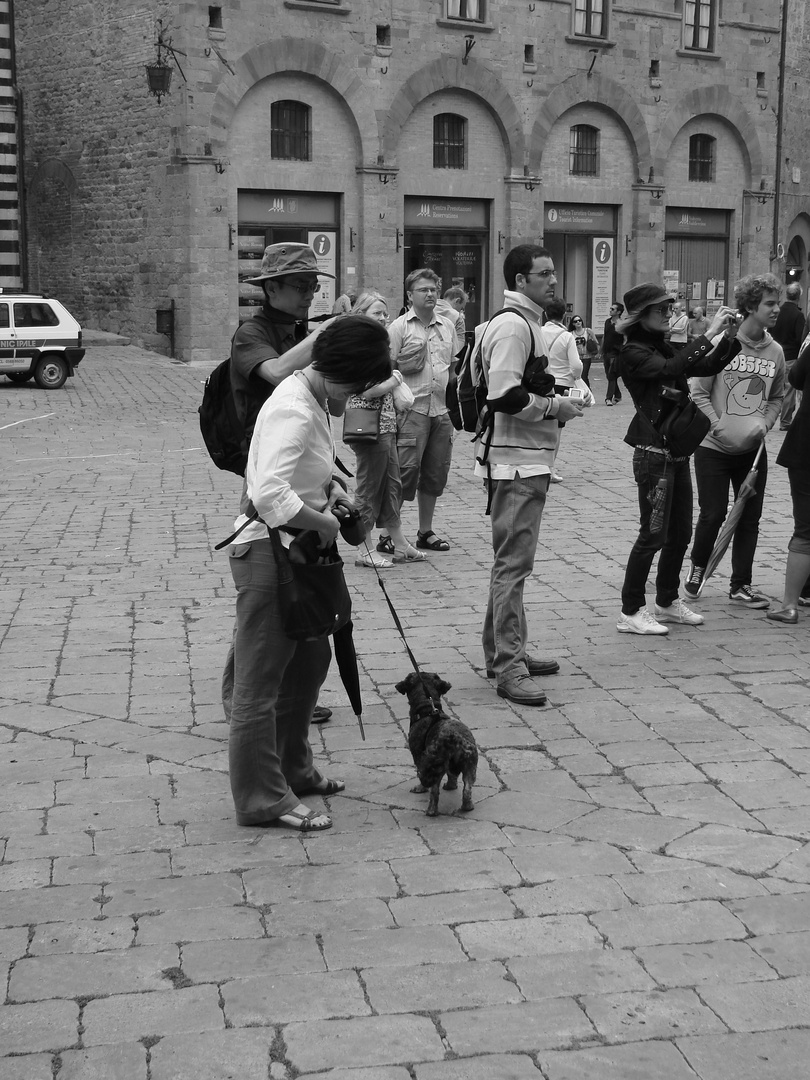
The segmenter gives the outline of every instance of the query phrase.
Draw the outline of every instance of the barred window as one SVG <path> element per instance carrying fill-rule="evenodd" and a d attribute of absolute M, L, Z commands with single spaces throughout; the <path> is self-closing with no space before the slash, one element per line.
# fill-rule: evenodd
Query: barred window
<path fill-rule="evenodd" d="M 714 51 L 714 31 L 716 15 L 716 0 L 686 0 L 684 7 L 684 25 L 683 40 L 684 48 L 708 51 Z"/>
<path fill-rule="evenodd" d="M 483 22 L 485 17 L 485 0 L 446 0 L 446 17 L 449 19 L 458 19 L 468 21 L 474 21 Z"/>
<path fill-rule="evenodd" d="M 311 161 L 311 138 L 310 127 L 311 107 L 302 102 L 291 100 L 282 100 L 271 103 L 271 159 Z"/>
<path fill-rule="evenodd" d="M 574 31 L 575 35 L 595 37 L 605 37 L 607 30 L 607 0 L 575 0 L 574 15 Z"/>
<path fill-rule="evenodd" d="M 569 170 L 571 175 L 592 176 L 598 176 L 598 152 L 599 130 L 589 125 L 575 125 L 570 130 L 570 141 Z"/>
<path fill-rule="evenodd" d="M 713 182 L 715 177 L 715 155 L 716 141 L 714 137 L 706 134 L 695 134 L 690 137 L 689 144 L 689 180 L 695 182 Z"/>
<path fill-rule="evenodd" d="M 466 168 L 466 148 L 467 120 L 460 115 L 449 113 L 437 114 L 434 119 L 433 142 L 433 167 L 462 169 Z"/>

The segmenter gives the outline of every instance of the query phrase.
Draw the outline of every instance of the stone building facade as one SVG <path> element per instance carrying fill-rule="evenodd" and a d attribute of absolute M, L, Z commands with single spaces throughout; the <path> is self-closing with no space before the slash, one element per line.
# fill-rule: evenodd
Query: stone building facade
<path fill-rule="evenodd" d="M 468 324 L 494 311 L 500 301 L 502 254 L 518 241 L 543 239 L 560 271 L 559 292 L 598 329 L 612 300 L 639 279 L 662 277 L 695 304 L 718 305 L 741 273 L 785 268 L 792 220 L 807 252 L 810 240 L 801 198 L 775 200 L 782 9 L 804 34 L 803 0 L 277 0 L 223 0 L 218 4 L 169 0 L 15 0 L 19 83 L 26 104 L 25 159 L 29 285 L 57 293 L 87 324 L 123 332 L 187 361 L 223 357 L 239 318 L 251 315 L 259 294 L 241 281 L 254 271 L 265 243 L 288 238 L 310 241 L 337 278 L 336 291 L 373 285 L 398 309 L 407 270 L 425 263 L 472 293 Z M 148 92 L 144 65 L 155 61 L 159 19 L 174 51 L 172 91 L 159 102 Z M 331 285 L 320 295 L 312 313 L 331 307 Z"/>

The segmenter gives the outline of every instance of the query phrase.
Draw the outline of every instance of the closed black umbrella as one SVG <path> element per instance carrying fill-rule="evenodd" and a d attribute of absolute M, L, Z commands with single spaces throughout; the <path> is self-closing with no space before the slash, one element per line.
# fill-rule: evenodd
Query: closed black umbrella
<path fill-rule="evenodd" d="M 365 736 L 362 718 L 362 704 L 356 652 L 353 640 L 353 624 L 351 620 L 333 634 L 334 652 L 340 676 L 359 725 L 362 740 L 365 741 Z"/>

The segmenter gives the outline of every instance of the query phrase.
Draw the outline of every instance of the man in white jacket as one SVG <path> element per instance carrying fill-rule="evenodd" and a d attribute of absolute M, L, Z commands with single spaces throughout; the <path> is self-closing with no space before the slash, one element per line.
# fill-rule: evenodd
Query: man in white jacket
<path fill-rule="evenodd" d="M 735 285 L 734 294 L 738 312 L 743 318 L 736 336 L 743 348 L 717 376 L 689 380 L 692 398 L 712 422 L 711 430 L 693 456 L 700 508 L 691 556 L 692 566 L 684 588 L 689 596 L 698 596 L 708 560 L 725 517 L 731 483 L 735 498 L 769 429 L 778 421 L 785 388 L 785 363 L 783 350 L 770 334 L 779 313 L 780 282 L 773 274 L 747 276 Z M 734 534 L 729 598 L 733 603 L 757 610 L 769 607 L 769 598 L 752 588 L 752 571 L 767 479 L 767 454 L 764 448 L 758 464 L 758 475 L 754 494 L 748 499 Z"/>
<path fill-rule="evenodd" d="M 528 630 L 523 601 L 524 584 L 533 569 L 540 524 L 559 437 L 559 421 L 565 422 L 583 415 L 580 401 L 554 394 L 552 376 L 539 394 L 525 387 L 526 366 L 532 352 L 539 358 L 548 354 L 541 324 L 545 306 L 553 299 L 556 281 L 551 253 L 538 245 L 521 245 L 508 252 L 503 269 L 506 284 L 504 307 L 514 309 L 492 319 L 484 332 L 482 344 L 483 365 L 488 389 L 487 401 L 496 418 L 486 465 L 477 460 L 475 473 L 491 483 L 491 523 L 494 558 L 482 640 L 488 677 L 496 677 L 498 695 L 521 705 L 542 706 L 547 698 L 536 677 L 558 672 L 560 664 L 528 655 Z M 476 458 L 480 457 L 480 439 L 476 446 Z"/>

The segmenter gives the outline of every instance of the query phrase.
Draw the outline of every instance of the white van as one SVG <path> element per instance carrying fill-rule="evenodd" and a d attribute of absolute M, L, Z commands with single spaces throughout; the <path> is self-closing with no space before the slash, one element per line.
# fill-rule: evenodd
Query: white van
<path fill-rule="evenodd" d="M 82 332 L 79 324 L 59 301 L 34 294 L 18 293 L 0 289 L 0 373 L 16 383 L 24 383 L 32 377 L 41 388 L 54 389 L 61 387 L 86 353 L 81 346 Z"/>

